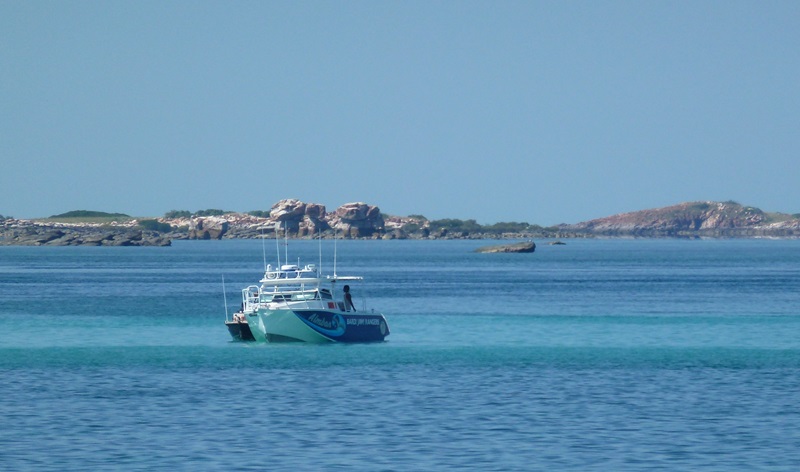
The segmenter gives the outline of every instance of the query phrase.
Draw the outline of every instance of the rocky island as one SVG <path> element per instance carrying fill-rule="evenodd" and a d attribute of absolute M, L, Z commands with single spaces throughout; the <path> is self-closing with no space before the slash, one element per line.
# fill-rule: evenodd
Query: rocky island
<path fill-rule="evenodd" d="M 420 215 L 400 217 L 383 214 L 379 207 L 362 202 L 347 203 L 330 212 L 321 204 L 303 202 L 296 199 L 286 199 L 273 204 L 269 211 L 254 211 L 247 213 L 207 210 L 194 213 L 173 211 L 160 218 L 134 218 L 127 215 L 80 211 L 37 220 L 20 220 L 0 216 L 0 245 L 68 246 L 75 245 L 110 246 L 169 246 L 173 240 L 190 239 L 219 239 L 275 237 L 301 238 L 390 239 L 553 239 L 607 237 L 746 238 L 759 237 L 800 238 L 800 214 L 769 213 L 733 202 L 689 202 L 662 208 L 620 214 L 576 224 L 566 224 L 547 228 L 526 223 L 498 223 L 491 225 L 480 225 L 474 220 L 430 220 Z"/>
<path fill-rule="evenodd" d="M 274 204 L 269 211 L 254 211 L 246 213 L 206 210 L 194 213 L 186 211 L 173 211 L 160 218 L 135 218 L 122 214 L 105 214 L 98 212 L 77 211 L 38 220 L 18 220 L 11 218 L 0 218 L 0 245 L 81 245 L 152 246 L 170 245 L 172 240 L 249 239 L 266 237 L 370 239 L 495 239 L 568 237 L 555 228 L 545 228 L 525 223 L 501 223 L 489 226 L 478 225 L 474 220 L 430 220 L 420 215 L 404 217 L 384 215 L 379 207 L 362 202 L 347 203 L 330 212 L 321 204 L 303 202 L 296 199 L 285 199 Z M 97 222 L 86 216 L 102 219 Z"/>
<path fill-rule="evenodd" d="M 77 222 L 24 220 L 0 217 L 0 245 L 52 246 L 171 246 L 171 239 L 158 231 L 135 225 L 112 221 L 104 223 Z M 124 217 L 128 215 L 119 215 Z"/>
<path fill-rule="evenodd" d="M 562 231 L 595 236 L 618 237 L 687 237 L 691 238 L 704 237 L 711 238 L 800 237 L 800 214 L 769 213 L 754 207 L 742 205 L 736 202 L 705 202 L 688 202 L 666 207 L 619 214 L 572 225 L 559 225 Z"/>
<path fill-rule="evenodd" d="M 487 246 L 481 247 L 475 250 L 475 252 L 482 253 L 530 253 L 535 252 L 536 244 L 532 241 L 523 242 L 512 244 Z"/>

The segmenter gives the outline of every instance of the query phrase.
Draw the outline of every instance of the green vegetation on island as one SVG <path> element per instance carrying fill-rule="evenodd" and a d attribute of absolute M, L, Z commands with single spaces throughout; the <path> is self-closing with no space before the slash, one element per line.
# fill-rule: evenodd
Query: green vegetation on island
<path fill-rule="evenodd" d="M 160 222 L 154 219 L 148 219 L 139 221 L 138 225 L 143 229 L 160 233 L 166 233 L 172 231 L 173 227 L 169 224 Z"/>
<path fill-rule="evenodd" d="M 548 230 L 555 230 L 555 228 L 545 228 L 539 225 L 534 225 L 524 222 L 500 222 L 489 225 L 482 225 L 478 223 L 473 219 L 464 220 L 456 219 L 442 219 L 438 220 L 429 220 L 429 227 L 431 231 L 439 231 L 469 233 L 476 233 L 492 235 L 500 235 L 506 233 L 536 233 Z M 412 226 L 407 224 L 402 229 L 409 233 L 413 233 L 416 229 Z"/>
<path fill-rule="evenodd" d="M 255 217 L 262 218 L 269 218 L 270 216 L 270 211 L 258 210 L 254 211 L 247 212 L 247 214 Z"/>
<path fill-rule="evenodd" d="M 76 211 L 71 211 L 57 215 L 50 216 L 49 219 L 64 218 L 130 218 L 130 216 L 126 214 L 120 213 L 108 213 L 99 211 L 79 210 L 74 210 Z"/>
<path fill-rule="evenodd" d="M 44 220 L 49 222 L 70 223 L 86 223 L 107 224 L 128 222 L 135 219 L 129 215 L 122 213 L 109 213 L 100 211 L 80 210 L 75 210 L 45 218 Z"/>
<path fill-rule="evenodd" d="M 191 212 L 187 210 L 172 210 L 164 214 L 164 218 L 168 219 L 187 218 L 197 217 L 220 216 L 231 213 L 236 213 L 232 211 L 228 211 L 217 209 L 206 209 L 204 210 L 199 210 L 195 212 Z"/>
<path fill-rule="evenodd" d="M 192 215 L 192 213 L 188 211 L 184 210 L 172 210 L 164 214 L 164 218 L 169 219 L 186 218 L 190 218 Z"/>

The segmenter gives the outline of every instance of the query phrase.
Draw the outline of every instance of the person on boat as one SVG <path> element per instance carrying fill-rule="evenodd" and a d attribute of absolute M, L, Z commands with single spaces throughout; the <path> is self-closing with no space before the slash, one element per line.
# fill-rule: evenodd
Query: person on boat
<path fill-rule="evenodd" d="M 351 311 L 349 310 L 352 309 L 352 311 L 357 311 L 353 303 L 349 285 L 345 285 L 343 288 L 345 300 L 345 304 L 347 311 Z"/>

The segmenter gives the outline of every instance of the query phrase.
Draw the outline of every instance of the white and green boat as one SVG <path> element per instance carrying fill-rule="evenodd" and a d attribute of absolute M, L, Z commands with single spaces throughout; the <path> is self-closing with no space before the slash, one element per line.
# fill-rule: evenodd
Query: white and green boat
<path fill-rule="evenodd" d="M 370 342 L 383 341 L 389 333 L 388 324 L 383 314 L 367 309 L 365 297 L 358 298 L 354 303 L 350 290 L 350 285 L 359 283 L 364 278 L 359 276 L 321 276 L 314 264 L 302 266 L 287 264 L 274 269 L 268 265 L 260 285 L 252 285 L 242 289 L 242 309 L 240 313 L 255 341 L 270 342 L 287 342 L 296 341 L 316 343 L 339 342 Z"/>

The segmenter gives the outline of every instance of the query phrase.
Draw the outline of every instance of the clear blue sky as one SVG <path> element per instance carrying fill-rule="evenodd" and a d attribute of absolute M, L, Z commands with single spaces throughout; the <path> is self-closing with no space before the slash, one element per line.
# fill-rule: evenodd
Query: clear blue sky
<path fill-rule="evenodd" d="M 158 217 L 173 209 L 265 210 L 283 197 L 324 204 L 331 210 L 346 202 L 365 201 L 393 215 L 423 214 L 429 218 L 474 218 L 480 223 L 523 221 L 545 225 L 577 222 L 618 213 L 697 200 L 733 200 L 769 211 L 800 212 L 800 1 L 216 1 L 0 1 L 0 213 L 26 219 L 82 209 Z"/>

